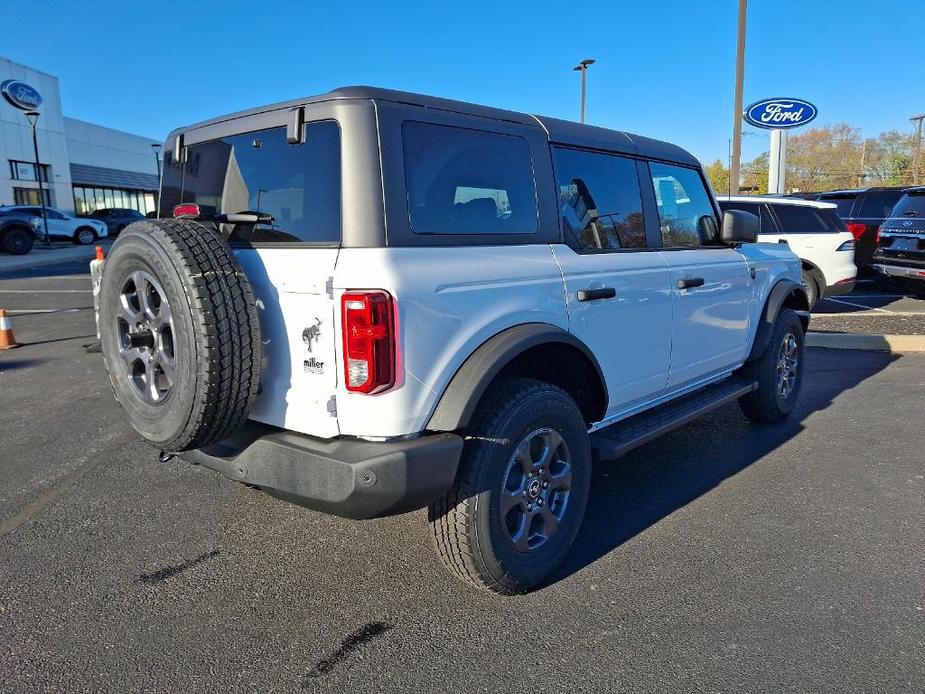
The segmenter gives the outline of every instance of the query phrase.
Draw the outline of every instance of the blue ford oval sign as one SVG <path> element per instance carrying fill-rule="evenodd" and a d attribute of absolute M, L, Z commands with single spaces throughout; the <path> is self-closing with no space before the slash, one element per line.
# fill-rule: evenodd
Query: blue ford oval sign
<path fill-rule="evenodd" d="M 20 110 L 27 111 L 35 110 L 40 107 L 43 101 L 41 94 L 35 88 L 24 82 L 17 80 L 6 80 L 0 86 L 0 92 L 9 103 Z"/>
<path fill-rule="evenodd" d="M 747 122 L 756 127 L 768 129 L 782 129 L 799 127 L 813 120 L 817 114 L 817 108 L 809 102 L 801 99 L 787 98 L 776 98 L 762 100 L 754 103 L 747 107 L 744 113 L 744 117 Z"/>

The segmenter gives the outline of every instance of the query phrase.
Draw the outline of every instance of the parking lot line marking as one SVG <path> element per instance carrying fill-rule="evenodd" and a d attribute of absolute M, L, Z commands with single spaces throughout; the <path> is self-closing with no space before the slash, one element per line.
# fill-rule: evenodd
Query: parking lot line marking
<path fill-rule="evenodd" d="M 866 311 L 878 311 L 889 314 L 892 314 L 892 312 L 885 309 L 874 307 L 867 306 L 862 304 L 852 302 L 841 299 L 830 298 L 826 300 L 828 300 L 837 303 L 863 309 Z"/>
<path fill-rule="evenodd" d="M 87 310 L 92 310 L 92 307 L 82 307 L 80 308 L 54 309 L 8 309 L 5 311 L 9 314 L 26 315 L 33 314 L 66 313 Z"/>
<path fill-rule="evenodd" d="M 0 293 L 21 294 L 32 294 L 55 293 L 91 293 L 92 289 L 53 289 L 55 290 L 47 289 L 30 290 L 10 289 L 0 289 Z"/>
<path fill-rule="evenodd" d="M 914 316 L 925 317 L 925 311 L 921 312 L 905 311 L 899 311 L 883 312 L 879 313 L 873 310 L 837 313 L 812 313 L 812 319 L 818 319 L 831 317 L 834 318 L 857 317 L 885 317 L 908 316 Z"/>

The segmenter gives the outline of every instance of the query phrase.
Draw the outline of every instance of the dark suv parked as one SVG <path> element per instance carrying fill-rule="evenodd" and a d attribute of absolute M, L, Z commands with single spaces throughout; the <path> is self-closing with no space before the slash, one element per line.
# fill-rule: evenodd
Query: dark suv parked
<path fill-rule="evenodd" d="M 905 280 L 914 295 L 920 298 L 925 298 L 925 187 L 908 188 L 883 224 L 879 246 L 873 258 L 872 268 L 883 276 Z"/>
<path fill-rule="evenodd" d="M 817 200 L 836 204 L 838 214 L 856 239 L 855 262 L 859 268 L 869 265 L 878 244 L 878 230 L 906 189 L 899 187 L 873 187 L 866 189 L 844 190 L 815 193 L 810 198 Z"/>
<path fill-rule="evenodd" d="M 115 236 L 130 224 L 141 219 L 145 219 L 145 215 L 135 209 L 123 208 L 104 208 L 96 210 L 89 215 L 92 218 L 100 220 L 106 223 L 110 236 Z"/>
<path fill-rule="evenodd" d="M 42 228 L 43 220 L 39 217 L 23 213 L 19 211 L 7 208 L 0 208 L 0 251 L 13 255 L 23 255 L 28 253 L 32 248 L 36 240 L 43 240 L 45 236 Z"/>

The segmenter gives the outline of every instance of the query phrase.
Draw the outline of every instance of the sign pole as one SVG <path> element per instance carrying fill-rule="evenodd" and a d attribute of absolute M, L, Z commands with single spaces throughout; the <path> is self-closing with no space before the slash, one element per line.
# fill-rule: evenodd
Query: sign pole
<path fill-rule="evenodd" d="M 747 0 L 739 0 L 738 9 L 737 43 L 736 52 L 736 71 L 735 78 L 733 131 L 731 144 L 730 183 L 731 194 L 736 195 L 740 193 L 740 179 L 741 141 L 743 101 L 744 63 L 746 31 Z"/>
<path fill-rule="evenodd" d="M 772 194 L 784 194 L 786 191 L 785 179 L 787 150 L 787 135 L 786 130 L 780 129 L 770 129 L 770 138 L 769 169 L 768 192 Z"/>

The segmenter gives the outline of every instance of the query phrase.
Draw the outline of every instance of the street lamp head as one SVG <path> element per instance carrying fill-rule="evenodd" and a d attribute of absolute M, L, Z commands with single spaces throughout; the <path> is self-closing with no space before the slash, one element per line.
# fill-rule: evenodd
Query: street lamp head
<path fill-rule="evenodd" d="M 162 148 L 162 145 L 157 143 L 152 143 L 150 146 L 151 148 L 154 152 L 156 156 L 159 154 Z"/>
<path fill-rule="evenodd" d="M 26 111 L 24 114 L 31 126 L 35 127 L 38 119 L 41 114 L 37 111 Z"/>
<path fill-rule="evenodd" d="M 578 65 L 573 68 L 574 71 L 585 71 L 591 64 L 595 63 L 595 59 L 583 59 Z"/>

